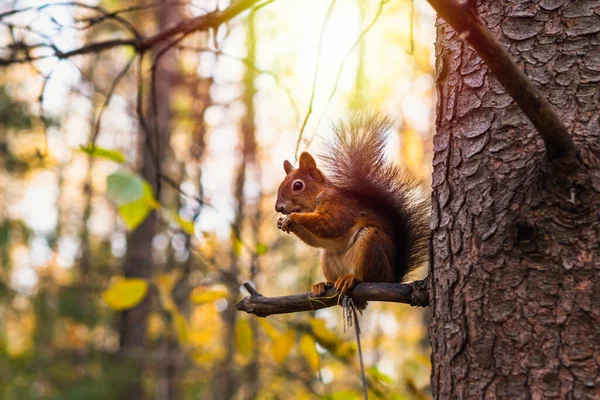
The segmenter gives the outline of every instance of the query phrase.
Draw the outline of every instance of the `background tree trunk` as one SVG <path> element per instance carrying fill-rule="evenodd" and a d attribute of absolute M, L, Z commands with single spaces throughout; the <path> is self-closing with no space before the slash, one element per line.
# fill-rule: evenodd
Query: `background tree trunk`
<path fill-rule="evenodd" d="M 434 398 L 508 398 L 513 399 L 600 398 L 600 286 L 598 241 L 600 193 L 598 166 L 598 113 L 600 90 L 600 1 L 485 1 L 479 3 L 479 11 L 486 24 L 510 51 L 516 60 L 558 111 L 581 150 L 584 167 L 569 178 L 553 170 L 546 159 L 542 140 L 472 49 L 440 19 L 436 46 L 438 99 L 434 158 L 432 210 L 433 251 L 430 300 L 432 315 L 430 330 L 432 346 L 432 386 Z"/>
<path fill-rule="evenodd" d="M 151 85 L 148 85 L 148 97 L 145 101 L 146 117 L 149 127 L 149 133 L 140 130 L 141 174 L 152 186 L 157 198 L 160 199 L 160 183 L 157 170 L 164 164 L 168 151 L 170 132 L 171 106 L 171 89 L 173 85 L 177 68 L 174 50 L 170 50 L 162 56 L 157 65 L 154 93 L 152 93 Z M 146 398 L 143 388 L 143 373 L 146 366 L 145 360 L 149 362 L 145 337 L 148 316 L 151 310 L 151 296 L 147 296 L 138 306 L 122 313 L 119 331 L 120 337 L 120 352 L 133 367 L 127 390 L 127 398 L 134 399 Z M 127 243 L 127 252 L 123 270 L 126 277 L 135 277 L 150 280 L 154 272 L 154 262 L 152 256 L 152 242 L 159 229 L 159 221 L 153 211 L 150 216 L 136 229 L 129 235 Z M 160 31 L 173 26 L 181 20 L 181 9 L 170 4 L 156 8 L 155 17 Z M 162 391 L 164 398 L 173 398 L 172 387 Z M 151 150 L 146 140 L 146 134 L 150 135 Z M 162 47 L 158 47 L 153 53 L 160 54 Z M 165 367 L 169 368 L 170 360 Z M 141 68 L 147 68 L 145 63 Z M 147 71 L 141 71 L 146 75 Z"/>
<path fill-rule="evenodd" d="M 225 354 L 215 377 L 215 389 L 213 399 L 218 400 L 227 400 L 235 397 L 243 382 L 235 361 L 236 351 L 236 325 L 238 321 L 238 312 L 235 306 L 239 297 L 239 282 L 231 278 L 241 276 L 240 263 L 240 252 L 242 245 L 242 233 L 246 219 L 247 200 L 244 194 L 245 185 L 251 172 L 256 172 L 257 165 L 254 97 L 255 93 L 254 82 L 258 74 L 254 68 L 256 60 L 255 13 L 250 11 L 246 31 L 247 65 L 242 83 L 244 90 L 242 98 L 245 110 L 245 114 L 241 122 L 239 150 L 241 157 L 234 174 L 234 182 L 233 195 L 235 203 L 234 210 L 234 216 L 231 226 L 232 244 L 227 284 L 230 295 L 228 306 L 222 315 L 225 326 L 224 342 Z M 258 361 L 251 363 L 248 372 L 253 380 L 245 397 L 252 398 L 259 384 L 258 377 Z M 251 326 L 254 337 L 256 337 L 257 329 Z"/>

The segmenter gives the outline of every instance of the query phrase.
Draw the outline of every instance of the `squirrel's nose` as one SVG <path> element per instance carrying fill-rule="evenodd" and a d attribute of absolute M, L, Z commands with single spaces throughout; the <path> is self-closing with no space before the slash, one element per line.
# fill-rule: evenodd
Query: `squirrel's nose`
<path fill-rule="evenodd" d="M 278 212 L 282 213 L 284 210 L 284 208 L 282 204 L 276 204 L 275 208 L 277 212 Z"/>

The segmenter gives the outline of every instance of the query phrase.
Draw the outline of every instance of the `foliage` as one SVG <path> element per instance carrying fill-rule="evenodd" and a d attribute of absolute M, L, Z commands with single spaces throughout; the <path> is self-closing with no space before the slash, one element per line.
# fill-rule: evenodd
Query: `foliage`
<path fill-rule="evenodd" d="M 90 156 L 99 157 L 114 161 L 118 163 L 124 163 L 126 160 L 125 156 L 120 152 L 115 150 L 105 149 L 91 144 L 84 146 L 80 146 L 79 150 L 90 155 Z"/>

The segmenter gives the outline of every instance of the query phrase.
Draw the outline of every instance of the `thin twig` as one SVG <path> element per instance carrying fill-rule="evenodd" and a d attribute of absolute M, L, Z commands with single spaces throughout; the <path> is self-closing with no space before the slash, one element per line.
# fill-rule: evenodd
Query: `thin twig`
<path fill-rule="evenodd" d="M 154 137 L 156 148 L 155 160 L 154 163 L 157 177 L 156 184 L 156 195 L 160 197 L 161 189 L 161 172 L 162 168 L 160 160 L 161 148 L 161 142 L 159 133 L 158 118 L 158 111 L 156 91 L 156 80 L 159 62 L 166 53 L 179 43 L 192 32 L 189 33 L 181 34 L 166 45 L 155 55 L 151 69 L 150 91 L 152 112 L 152 130 Z"/>
<path fill-rule="evenodd" d="M 259 0 L 239 0 L 223 10 L 216 10 L 197 17 L 183 19 L 180 23 L 172 27 L 145 38 L 114 39 L 98 42 L 90 43 L 78 48 L 67 51 L 62 51 L 55 46 L 51 45 L 55 53 L 37 56 L 26 59 L 0 59 L 0 66 L 21 63 L 53 57 L 60 59 L 65 59 L 76 56 L 92 53 L 97 53 L 118 47 L 129 46 L 134 48 L 137 52 L 142 53 L 165 41 L 172 37 L 182 34 L 187 34 L 198 31 L 214 29 L 254 6 Z M 4 13 L 0 17 L 1 18 L 8 14 Z"/>
<path fill-rule="evenodd" d="M 303 134 L 309 118 L 313 110 L 313 105 L 314 97 L 316 89 L 316 84 L 320 63 L 321 54 L 325 31 L 329 20 L 332 14 L 334 7 L 336 3 L 336 0 L 332 0 L 328 9 L 325 15 L 324 21 L 322 25 L 319 40 L 319 44 L 317 54 L 315 69 L 312 86 L 310 99 L 307 112 L 303 121 L 298 137 L 295 150 L 294 157 L 296 160 L 298 157 L 298 153 Z"/>
<path fill-rule="evenodd" d="M 113 94 L 122 78 L 125 76 L 133 63 L 137 55 L 136 54 L 129 60 L 125 67 L 121 70 L 112 83 L 106 95 L 105 100 L 102 105 L 100 109 L 94 125 L 94 129 L 91 141 L 92 146 L 95 146 L 96 142 L 100 129 L 102 116 L 110 101 L 113 95 Z"/>
<path fill-rule="evenodd" d="M 337 90 L 343 69 L 350 55 L 376 23 L 381 15 L 384 5 L 390 0 L 381 0 L 377 11 L 371 22 L 364 28 L 353 44 L 346 53 L 339 67 L 334 85 L 332 90 L 314 130 L 305 147 L 309 147 L 316 135 L 318 127 L 319 127 L 334 96 Z"/>
<path fill-rule="evenodd" d="M 109 18 L 115 20 L 132 33 L 136 38 L 140 37 L 139 33 L 132 23 L 118 15 L 126 11 L 121 10 L 113 12 L 109 12 L 101 7 L 78 2 L 60 2 L 58 3 L 51 3 L 38 6 L 28 7 L 21 9 L 13 10 L 0 14 L 0 20 L 8 16 L 32 10 L 41 11 L 46 8 L 59 6 L 66 7 L 77 7 L 95 11 L 101 14 L 105 18 Z"/>

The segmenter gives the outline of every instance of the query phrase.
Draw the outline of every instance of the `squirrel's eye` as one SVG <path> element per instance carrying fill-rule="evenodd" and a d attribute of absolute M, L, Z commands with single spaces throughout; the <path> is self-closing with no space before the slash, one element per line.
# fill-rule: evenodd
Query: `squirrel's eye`
<path fill-rule="evenodd" d="M 297 180 L 293 182 L 292 187 L 293 191 L 295 192 L 300 191 L 304 189 L 304 184 L 301 180 Z"/>

